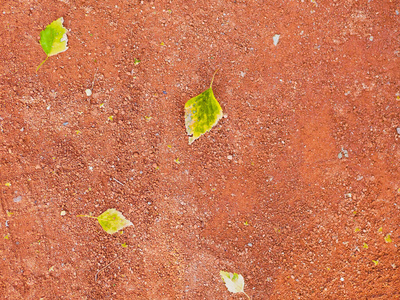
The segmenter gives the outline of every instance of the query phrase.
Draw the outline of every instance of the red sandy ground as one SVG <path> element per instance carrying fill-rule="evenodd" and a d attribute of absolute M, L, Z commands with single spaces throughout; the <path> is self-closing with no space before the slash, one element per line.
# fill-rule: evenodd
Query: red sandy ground
<path fill-rule="evenodd" d="M 395 131 L 400 125 L 400 32 L 400 2 L 394 0 L 292 1 L 242 0 L 186 1 L 2 0 L 0 6 L 0 201 L 0 299 L 246 299 L 243 295 L 229 293 L 218 275 L 220 270 L 241 273 L 245 279 L 245 291 L 254 299 L 395 299 L 400 297 L 400 189 L 400 135 Z M 211 131 L 189 146 L 184 124 L 183 108 L 186 101 L 208 88 L 212 74 L 219 69 L 212 88 L 226 115 Z M 35 69 L 46 56 L 39 44 L 40 31 L 59 17 L 64 17 L 64 26 L 69 29 L 69 50 L 49 59 L 36 74 Z M 99 215 L 110 207 L 120 210 L 134 225 L 115 235 L 106 234 L 95 220 L 75 217 L 80 214 Z M 84 89 L 91 88 L 94 77 L 93 96 L 87 97 Z M 280 34 L 279 44 L 273 45 L 274 34 Z M 392 243 L 384 242 L 389 233 Z M 142 62 L 135 66 L 135 57 Z"/>

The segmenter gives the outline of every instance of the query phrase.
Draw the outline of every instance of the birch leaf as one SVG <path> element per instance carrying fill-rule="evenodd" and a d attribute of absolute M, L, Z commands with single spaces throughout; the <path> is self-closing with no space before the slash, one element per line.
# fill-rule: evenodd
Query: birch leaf
<path fill-rule="evenodd" d="M 63 27 L 63 16 L 47 26 L 45 30 L 41 31 L 40 36 L 40 43 L 43 49 L 47 56 L 45 60 L 37 67 L 36 72 L 42 65 L 49 57 L 65 51 L 68 49 L 67 45 L 68 39 L 66 33 L 67 33 L 67 29 Z"/>
<path fill-rule="evenodd" d="M 110 234 L 112 234 L 128 226 L 134 225 L 132 223 L 123 216 L 121 212 L 120 212 L 115 209 L 109 209 L 102 214 L 100 216 L 96 217 L 89 215 L 79 215 L 76 217 L 84 217 L 97 219 L 100 224 L 105 231 Z"/>
<path fill-rule="evenodd" d="M 233 293 L 244 293 L 244 279 L 242 275 L 235 273 L 231 273 L 223 271 L 219 271 L 222 279 L 225 283 L 226 286 L 228 290 L 229 291 Z"/>
<path fill-rule="evenodd" d="M 97 218 L 99 222 L 102 227 L 107 233 L 112 234 L 128 226 L 134 225 L 122 215 L 122 213 L 114 209 L 109 209 L 106 211 L 98 217 Z"/>
<path fill-rule="evenodd" d="M 199 95 L 190 99 L 185 105 L 185 124 L 187 133 L 190 137 L 189 138 L 189 144 L 193 143 L 197 139 L 206 132 L 210 131 L 212 127 L 216 125 L 223 115 L 222 109 L 215 97 L 212 88 L 212 84 L 214 79 L 215 73 L 214 74 L 210 86 L 208 89 Z"/>

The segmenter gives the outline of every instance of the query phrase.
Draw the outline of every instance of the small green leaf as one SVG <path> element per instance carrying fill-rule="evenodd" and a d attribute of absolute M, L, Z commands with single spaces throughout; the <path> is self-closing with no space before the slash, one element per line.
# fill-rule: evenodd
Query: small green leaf
<path fill-rule="evenodd" d="M 40 36 L 40 43 L 43 49 L 47 56 L 45 60 L 37 67 L 36 72 L 41 66 L 49 57 L 65 51 L 68 49 L 67 45 L 68 39 L 66 33 L 67 33 L 67 29 L 63 27 L 63 18 L 61 17 L 47 26 L 45 30 L 41 31 Z"/>
<path fill-rule="evenodd" d="M 223 271 L 220 271 L 220 275 L 226 286 L 228 290 L 229 291 L 233 293 L 242 293 L 246 295 L 249 300 L 250 298 L 244 291 L 244 280 L 242 275 L 235 273 L 231 273 Z"/>
<path fill-rule="evenodd" d="M 363 244 L 363 248 L 368 249 L 368 244 L 364 243 Z"/>
<path fill-rule="evenodd" d="M 122 215 L 122 213 L 114 209 L 109 209 L 106 211 L 98 217 L 97 218 L 99 222 L 102 227 L 107 233 L 112 234 L 128 226 L 134 225 Z"/>
<path fill-rule="evenodd" d="M 223 115 L 222 109 L 215 97 L 212 89 L 212 85 L 215 74 L 215 72 L 212 81 L 209 88 L 205 91 L 199 95 L 193 98 L 186 102 L 185 107 L 185 124 L 187 133 L 190 137 L 189 138 L 189 144 L 193 143 L 197 139 L 206 132 L 210 131 L 212 127 L 216 125 Z"/>
<path fill-rule="evenodd" d="M 379 261 L 375 260 L 372 260 L 372 261 L 375 265 L 376 267 L 379 263 Z"/>

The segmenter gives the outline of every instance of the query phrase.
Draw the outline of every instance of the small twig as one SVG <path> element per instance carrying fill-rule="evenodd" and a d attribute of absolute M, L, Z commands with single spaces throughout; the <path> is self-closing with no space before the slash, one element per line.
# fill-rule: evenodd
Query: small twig
<path fill-rule="evenodd" d="M 124 184 L 116 179 L 114 178 L 112 178 L 112 179 L 123 186 L 124 186 Z"/>
<path fill-rule="evenodd" d="M 95 281 L 97 281 L 97 276 L 99 273 L 100 272 L 107 268 L 108 267 L 114 262 L 118 259 L 118 257 L 116 258 L 107 265 L 98 271 L 95 275 Z"/>

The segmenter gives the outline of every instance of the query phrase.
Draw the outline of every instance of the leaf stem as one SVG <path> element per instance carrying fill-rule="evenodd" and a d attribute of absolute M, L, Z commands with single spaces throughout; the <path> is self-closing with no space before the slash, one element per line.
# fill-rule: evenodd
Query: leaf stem
<path fill-rule="evenodd" d="M 98 217 L 94 217 L 89 215 L 77 215 L 77 217 L 84 217 L 98 219 Z"/>
<path fill-rule="evenodd" d="M 211 89 L 212 87 L 212 83 L 213 85 L 214 78 L 216 74 L 219 70 L 218 68 L 214 73 L 212 79 L 210 86 Z"/>
<path fill-rule="evenodd" d="M 249 300 L 251 300 L 250 296 L 248 295 L 243 291 L 243 292 L 247 297 Z"/>
<path fill-rule="evenodd" d="M 49 57 L 48 55 L 45 60 L 37 67 L 36 72 L 37 72 L 42 65 L 46 62 Z"/>

